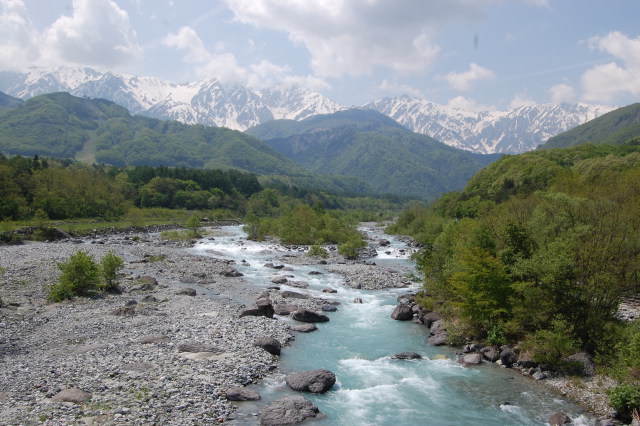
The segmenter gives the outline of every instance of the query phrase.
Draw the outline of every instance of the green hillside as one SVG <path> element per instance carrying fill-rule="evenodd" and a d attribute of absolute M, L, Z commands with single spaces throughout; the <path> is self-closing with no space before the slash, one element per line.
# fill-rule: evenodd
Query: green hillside
<path fill-rule="evenodd" d="M 541 145 L 538 149 L 560 148 L 564 148 L 584 143 L 603 144 L 621 144 L 636 140 L 640 140 L 640 103 L 636 103 L 610 112 L 570 130 L 549 139 L 545 144 Z"/>
<path fill-rule="evenodd" d="M 133 116 L 125 109 L 108 100 L 79 98 L 66 93 L 53 93 L 33 98 L 13 108 L 0 112 L 0 153 L 29 156 L 37 155 L 50 157 L 76 159 L 87 162 L 96 162 L 120 166 L 167 166 L 214 169 L 236 169 L 261 175 L 294 177 L 296 185 L 314 188 L 321 187 L 329 191 L 361 193 L 372 191 L 366 184 L 351 177 L 344 179 L 338 177 L 324 178 L 311 173 L 262 142 L 258 139 L 234 130 L 198 125 L 187 125 L 174 121 L 165 121 L 139 116 Z"/>
<path fill-rule="evenodd" d="M 23 102 L 21 99 L 15 98 L 6 94 L 2 92 L 0 92 L 0 111 L 1 111 L 6 108 L 12 108 L 19 105 Z"/>
<path fill-rule="evenodd" d="M 377 192 L 398 194 L 427 199 L 431 199 L 445 192 L 462 188 L 469 178 L 480 169 L 495 160 L 498 156 L 484 156 L 452 148 L 427 136 L 414 133 L 387 117 L 374 111 L 361 109 L 353 109 L 326 115 L 318 116 L 298 122 L 287 120 L 277 120 L 249 129 L 247 133 L 259 138 L 279 152 L 316 173 L 354 176 L 368 182 Z"/>

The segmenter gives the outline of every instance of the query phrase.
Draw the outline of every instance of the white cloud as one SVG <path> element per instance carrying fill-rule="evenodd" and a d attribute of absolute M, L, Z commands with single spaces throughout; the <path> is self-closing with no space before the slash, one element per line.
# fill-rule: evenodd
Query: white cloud
<path fill-rule="evenodd" d="M 217 78 L 224 83 L 230 84 L 239 83 L 255 89 L 261 89 L 275 85 L 296 86 L 301 86 L 313 89 L 329 88 L 329 85 L 324 81 L 314 76 L 298 76 L 292 75 L 291 70 L 288 66 L 278 66 L 266 60 L 244 67 L 239 65 L 236 58 L 232 53 L 224 52 L 225 45 L 217 42 L 214 51 L 210 51 L 194 29 L 190 27 L 183 27 L 176 33 L 169 34 L 163 41 L 163 45 L 186 51 L 183 61 L 194 65 L 198 78 Z"/>
<path fill-rule="evenodd" d="M 533 100 L 529 98 L 524 94 L 519 94 L 518 93 L 510 103 L 509 108 L 513 109 L 526 106 L 536 105 L 538 103 Z"/>
<path fill-rule="evenodd" d="M 558 84 L 548 89 L 551 96 L 551 102 L 554 104 L 566 103 L 570 103 L 574 101 L 576 97 L 575 89 L 571 86 L 566 84 Z"/>
<path fill-rule="evenodd" d="M 583 98 L 588 101 L 603 102 L 613 102 L 616 96 L 630 94 L 636 96 L 640 94 L 640 36 L 635 39 L 631 39 L 619 32 L 612 32 L 603 37 L 594 37 L 589 40 L 589 46 L 594 49 L 608 53 L 615 57 L 618 61 L 596 66 L 586 71 L 582 76 L 581 84 L 584 91 Z"/>
<path fill-rule="evenodd" d="M 19 70 L 34 63 L 40 55 L 39 50 L 39 35 L 30 19 L 25 5 L 22 0 L 0 0 L 0 67 L 5 70 Z"/>
<path fill-rule="evenodd" d="M 495 77 L 495 73 L 494 73 L 488 69 L 471 62 L 469 71 L 458 73 L 451 72 L 441 78 L 445 80 L 455 89 L 461 91 L 466 91 L 471 87 L 471 83 L 477 80 L 487 79 L 491 79 Z"/>
<path fill-rule="evenodd" d="M 423 93 L 418 89 L 412 86 L 400 83 L 394 80 L 390 81 L 386 79 L 384 79 L 379 87 L 382 91 L 387 92 L 393 95 L 402 94 L 407 94 L 416 97 L 420 98 L 424 97 Z"/>
<path fill-rule="evenodd" d="M 477 103 L 475 100 L 463 97 L 464 96 L 458 96 L 449 100 L 447 104 L 448 107 L 454 109 L 459 109 L 465 111 L 481 112 L 486 111 L 494 111 L 496 108 L 492 106 L 489 106 Z"/>
<path fill-rule="evenodd" d="M 259 27 L 285 32 L 294 43 L 305 46 L 311 54 L 311 65 L 317 76 L 326 77 L 354 76 L 370 74 L 376 67 L 385 67 L 402 72 L 414 72 L 426 69 L 437 59 L 440 49 L 434 40 L 435 34 L 450 21 L 463 19 L 472 20 L 477 19 L 483 6 L 495 0 L 373 0 L 359 1 L 337 0 L 309 1 L 299 0 L 224 0 L 235 15 L 235 20 Z"/>
<path fill-rule="evenodd" d="M 73 0 L 73 12 L 71 16 L 60 16 L 44 34 L 44 48 L 42 53 L 45 60 L 53 61 L 57 58 L 67 63 L 90 65 L 94 66 L 113 67 L 129 62 L 141 55 L 141 49 L 137 43 L 135 31 L 132 29 L 127 12 L 119 7 L 113 0 Z"/>

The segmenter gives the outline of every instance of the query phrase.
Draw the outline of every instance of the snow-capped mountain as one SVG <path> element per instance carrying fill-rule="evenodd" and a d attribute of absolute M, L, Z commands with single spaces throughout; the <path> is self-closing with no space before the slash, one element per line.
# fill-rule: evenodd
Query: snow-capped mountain
<path fill-rule="evenodd" d="M 415 132 L 425 134 L 452 146 L 480 153 L 520 153 L 532 150 L 549 138 L 600 116 L 614 109 L 613 107 L 582 104 L 542 104 L 518 107 L 507 111 L 493 111 L 473 112 L 451 108 L 414 97 L 403 96 L 395 98 L 384 98 L 365 105 L 390 117 Z"/>
<path fill-rule="evenodd" d="M 24 73 L 0 72 L 0 91 L 24 99 L 46 93 L 65 91 L 77 96 L 109 99 L 127 108 L 134 114 L 142 114 L 156 118 L 176 120 L 189 124 L 220 126 L 241 130 L 275 119 L 301 120 L 315 115 L 333 113 L 347 108 L 317 93 L 301 87 L 279 86 L 255 92 L 243 85 L 227 85 L 214 78 L 190 83 L 174 83 L 150 77 L 142 77 L 100 72 L 89 68 L 60 67 L 52 69 L 34 68 Z M 521 107 L 506 111 L 471 112 L 447 107 L 414 97 L 404 96 L 377 100 L 363 106 L 383 113 L 415 132 L 425 134 L 454 147 L 481 153 L 519 153 L 534 149 L 549 138 L 599 116 L 615 108 L 582 104 L 544 104 Z"/>

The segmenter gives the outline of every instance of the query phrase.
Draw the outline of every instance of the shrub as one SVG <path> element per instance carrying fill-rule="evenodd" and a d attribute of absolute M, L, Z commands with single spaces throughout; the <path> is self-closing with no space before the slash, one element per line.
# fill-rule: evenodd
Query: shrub
<path fill-rule="evenodd" d="M 185 226 L 187 230 L 188 235 L 192 238 L 200 238 L 202 237 L 201 230 L 201 224 L 200 219 L 196 216 L 194 215 L 190 217 Z"/>
<path fill-rule="evenodd" d="M 562 369 L 568 366 L 561 359 L 577 352 L 580 346 L 580 342 L 572 337 L 573 329 L 567 321 L 557 318 L 551 321 L 551 329 L 537 331 L 528 337 L 523 344 L 523 350 L 530 352 L 534 360 L 541 364 L 546 364 L 557 369 Z"/>
<path fill-rule="evenodd" d="M 345 242 L 338 245 L 338 252 L 342 255 L 348 259 L 357 259 L 359 254 L 359 249 L 365 246 L 364 242 L 360 236 L 356 238 L 352 238 Z"/>
<path fill-rule="evenodd" d="M 624 419 L 630 420 L 633 412 L 639 410 L 640 410 L 640 386 L 636 386 L 629 384 L 621 384 L 609 391 L 609 400 L 612 406 L 621 416 Z"/>
<path fill-rule="evenodd" d="M 86 296 L 92 291 L 99 288 L 101 276 L 99 266 L 94 260 L 92 256 L 83 251 L 79 251 L 69 257 L 68 261 L 58 264 L 59 268 L 62 272 L 58 283 L 51 286 L 48 296 L 50 300 L 56 302 L 76 296 Z"/>
<path fill-rule="evenodd" d="M 106 255 L 102 257 L 100 264 L 103 280 L 104 278 L 104 290 L 108 292 L 120 292 L 117 281 L 117 275 L 124 265 L 124 260 L 116 255 L 110 250 Z"/>
<path fill-rule="evenodd" d="M 308 253 L 311 256 L 316 256 L 324 258 L 328 257 L 329 254 L 326 249 L 322 247 L 319 243 L 317 243 L 312 246 L 311 247 Z"/>

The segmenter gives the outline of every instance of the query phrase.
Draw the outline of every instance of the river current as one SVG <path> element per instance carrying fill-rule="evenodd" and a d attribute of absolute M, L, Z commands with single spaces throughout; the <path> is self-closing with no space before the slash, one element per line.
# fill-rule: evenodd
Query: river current
<path fill-rule="evenodd" d="M 546 387 L 522 376 L 515 371 L 486 363 L 476 367 L 462 367 L 456 363 L 454 349 L 430 346 L 426 342 L 427 330 L 423 325 L 390 319 L 397 296 L 418 288 L 393 289 L 373 291 L 353 289 L 345 285 L 342 276 L 324 271 L 320 265 L 292 265 L 294 279 L 309 282 L 309 289 L 281 287 L 319 297 L 328 297 L 341 302 L 337 312 L 328 313 L 330 322 L 317 324 L 318 330 L 311 333 L 298 333 L 291 345 L 283 347 L 279 369 L 282 373 L 276 374 L 254 388 L 262 397 L 261 401 L 240 403 L 235 424 L 259 424 L 257 414 L 261 407 L 292 392 L 284 382 L 284 375 L 291 372 L 323 368 L 333 371 L 338 380 L 329 392 L 321 395 L 307 394 L 302 395 L 317 405 L 327 418 L 308 423 L 321 425 L 543 425 L 550 414 L 561 411 L 574 419 L 574 424 L 588 425 L 595 422 L 581 414 L 581 408 L 562 399 Z M 263 266 L 267 262 L 286 263 L 286 250 L 276 245 L 245 240 L 241 227 L 224 227 L 225 234 L 212 241 L 204 240 L 193 250 L 236 261 L 236 268 L 244 274 L 244 279 L 256 286 L 256 293 L 272 284 L 273 269 Z M 391 242 L 390 246 L 380 249 L 377 256 L 369 261 L 410 274 L 414 271 L 414 265 L 408 258 L 405 244 L 392 236 L 384 235 L 376 227 L 362 228 L 375 239 L 385 238 Z M 416 352 L 423 356 L 421 360 L 395 360 L 391 355 L 404 351 Z M 328 295 L 321 290 L 327 287 L 335 288 L 337 293 Z M 312 270 L 325 272 L 321 275 L 307 275 Z M 277 317 L 281 321 L 297 323 L 287 317 Z M 352 303 L 357 296 L 363 300 L 362 304 Z"/>

